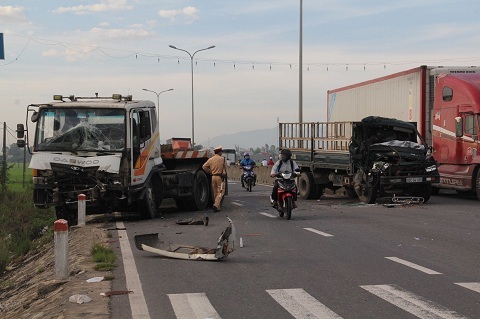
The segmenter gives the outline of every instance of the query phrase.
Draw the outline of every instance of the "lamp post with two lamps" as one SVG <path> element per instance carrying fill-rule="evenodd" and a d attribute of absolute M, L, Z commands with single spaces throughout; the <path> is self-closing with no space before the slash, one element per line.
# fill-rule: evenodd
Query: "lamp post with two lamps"
<path fill-rule="evenodd" d="M 168 91 L 172 91 L 173 89 L 173 88 L 165 90 L 158 92 L 158 93 L 152 90 L 147 89 L 143 88 L 142 90 L 146 91 L 151 92 L 157 95 L 157 114 L 158 112 L 157 119 L 157 124 L 159 128 L 159 133 L 160 131 L 160 113 L 159 102 L 159 98 L 160 94 L 161 94 Z M 160 142 L 160 137 L 159 140 Z"/>
<path fill-rule="evenodd" d="M 169 45 L 170 48 L 178 50 L 185 52 L 190 56 L 191 62 L 191 96 L 192 116 L 192 144 L 193 148 L 195 146 L 194 139 L 194 93 L 193 86 L 194 88 L 193 73 L 193 59 L 196 53 L 206 50 L 215 48 L 215 46 L 213 45 L 209 47 L 201 49 L 196 51 L 192 54 L 186 50 L 179 48 L 176 47 L 172 45 Z"/>

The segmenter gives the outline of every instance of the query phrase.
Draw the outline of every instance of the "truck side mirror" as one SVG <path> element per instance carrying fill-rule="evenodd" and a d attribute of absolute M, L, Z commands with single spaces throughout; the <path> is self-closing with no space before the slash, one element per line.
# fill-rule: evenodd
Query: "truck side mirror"
<path fill-rule="evenodd" d="M 455 117 L 455 127 L 456 133 L 455 131 L 456 137 L 462 137 L 463 135 L 463 122 L 462 117 Z"/>
<path fill-rule="evenodd" d="M 25 140 L 19 139 L 16 144 L 18 148 L 24 148 L 26 144 Z"/>
<path fill-rule="evenodd" d="M 17 139 L 23 139 L 24 137 L 24 135 L 25 129 L 23 124 L 17 124 L 17 129 L 16 131 L 17 135 Z"/>
<path fill-rule="evenodd" d="M 32 114 L 31 119 L 32 122 L 37 122 L 39 118 L 39 113 L 36 111 L 35 110 Z"/>

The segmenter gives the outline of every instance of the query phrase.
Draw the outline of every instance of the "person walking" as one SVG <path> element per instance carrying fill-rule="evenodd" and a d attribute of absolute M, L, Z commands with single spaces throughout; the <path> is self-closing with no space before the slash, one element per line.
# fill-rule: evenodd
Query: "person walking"
<path fill-rule="evenodd" d="M 268 165 L 268 160 L 267 162 L 266 158 L 262 158 L 264 159 L 261 161 L 262 166 L 264 166 L 264 167 Z"/>
<path fill-rule="evenodd" d="M 267 166 L 274 166 L 275 164 L 275 162 L 274 162 L 272 157 L 270 157 L 267 163 Z"/>
<path fill-rule="evenodd" d="M 222 146 L 217 146 L 214 150 L 215 155 L 207 160 L 202 167 L 204 171 L 212 175 L 212 185 L 214 196 L 214 201 L 213 208 L 214 212 L 220 211 L 221 200 L 223 195 L 225 191 L 225 186 L 227 173 L 226 168 L 226 159 L 222 155 L 223 150 Z"/>

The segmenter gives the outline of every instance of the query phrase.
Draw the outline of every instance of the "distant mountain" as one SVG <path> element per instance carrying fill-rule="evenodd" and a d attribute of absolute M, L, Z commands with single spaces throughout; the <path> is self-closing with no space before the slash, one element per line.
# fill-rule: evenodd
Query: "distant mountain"
<path fill-rule="evenodd" d="M 278 146 L 278 129 L 275 127 L 270 129 L 262 129 L 250 131 L 245 131 L 236 133 L 220 135 L 212 138 L 208 141 L 204 141 L 199 144 L 205 147 L 213 147 L 221 145 L 224 148 L 235 148 L 235 146 L 239 146 L 241 148 L 254 148 L 261 147 L 265 146 L 265 144 Z"/>

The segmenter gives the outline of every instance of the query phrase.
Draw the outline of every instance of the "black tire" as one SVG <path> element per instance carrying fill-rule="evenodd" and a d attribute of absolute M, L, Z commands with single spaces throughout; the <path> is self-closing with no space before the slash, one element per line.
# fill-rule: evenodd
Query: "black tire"
<path fill-rule="evenodd" d="M 247 187 L 247 191 L 252 192 L 252 186 L 253 182 L 251 178 L 249 180 L 248 178 Z"/>
<path fill-rule="evenodd" d="M 480 168 L 477 172 L 475 185 L 476 187 L 475 186 L 477 198 L 480 200 Z"/>
<path fill-rule="evenodd" d="M 433 187 L 432 185 L 432 190 L 431 195 L 435 196 L 439 194 L 440 188 L 436 187 Z"/>
<path fill-rule="evenodd" d="M 206 209 L 209 203 L 211 194 L 213 193 L 213 191 L 210 184 L 209 184 L 207 176 L 203 170 L 198 170 L 194 176 L 193 189 L 193 193 L 192 197 L 186 198 L 181 200 L 182 204 L 177 208 L 184 209 L 195 211 L 201 211 Z M 177 206 L 180 200 L 176 200 Z"/>
<path fill-rule="evenodd" d="M 425 203 L 430 199 L 432 192 L 432 188 L 431 184 L 425 184 L 423 185 L 419 185 L 417 190 L 415 194 L 415 196 L 422 197 L 424 198 L 424 203 Z"/>
<path fill-rule="evenodd" d="M 292 219 L 291 218 L 292 211 L 293 207 L 292 197 L 289 196 L 285 198 L 285 207 L 287 221 L 288 220 Z"/>
<path fill-rule="evenodd" d="M 76 211 L 72 209 L 70 209 L 66 206 L 55 206 L 56 218 L 59 219 L 63 219 L 67 221 L 68 223 L 68 227 L 74 226 L 78 224 L 78 211 Z"/>
<path fill-rule="evenodd" d="M 158 206 L 156 202 L 155 190 L 153 181 L 150 181 L 147 185 L 142 201 L 140 207 L 140 213 L 142 218 L 145 219 L 152 219 L 156 217 L 157 211 Z"/>
<path fill-rule="evenodd" d="M 284 216 L 284 211 L 279 209 L 277 209 L 279 214 L 279 216 L 283 218 Z"/>
<path fill-rule="evenodd" d="M 345 190 L 347 196 L 351 198 L 357 198 L 358 196 L 353 187 L 346 187 Z"/>
<path fill-rule="evenodd" d="M 298 180 L 298 185 L 297 185 L 299 193 L 300 196 L 305 199 L 311 199 L 315 198 L 318 193 L 317 189 L 317 185 L 315 185 L 313 174 L 309 172 L 303 172 L 299 175 Z M 323 187 L 322 190 L 323 192 Z"/>

